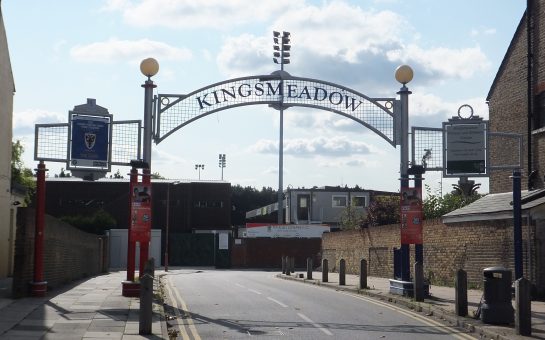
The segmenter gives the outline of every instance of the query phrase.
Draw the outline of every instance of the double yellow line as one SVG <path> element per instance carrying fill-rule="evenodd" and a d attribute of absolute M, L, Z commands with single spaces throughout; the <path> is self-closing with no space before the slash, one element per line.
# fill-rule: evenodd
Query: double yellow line
<path fill-rule="evenodd" d="M 465 333 L 461 333 L 461 330 L 443 324 L 414 312 L 406 310 L 400 307 L 387 303 L 383 302 L 370 298 L 361 296 L 346 292 L 339 291 L 339 293 L 363 300 L 367 302 L 387 308 L 395 311 L 399 313 L 407 316 L 418 321 L 435 328 L 439 331 L 443 333 L 448 334 L 458 339 L 463 340 L 468 340 L 470 339 L 475 340 L 476 338 L 470 335 Z"/>
<path fill-rule="evenodd" d="M 168 277 L 169 276 L 165 276 L 166 284 L 165 284 L 169 298 L 176 315 L 178 322 L 176 323 L 181 336 L 183 340 L 202 340 L 198 333 L 185 302 L 181 297 L 178 291 L 172 284 Z M 184 315 L 180 315 L 180 307 Z M 186 326 L 189 330 L 189 333 L 186 329 Z M 185 325 L 185 321 L 187 321 L 187 325 Z"/>

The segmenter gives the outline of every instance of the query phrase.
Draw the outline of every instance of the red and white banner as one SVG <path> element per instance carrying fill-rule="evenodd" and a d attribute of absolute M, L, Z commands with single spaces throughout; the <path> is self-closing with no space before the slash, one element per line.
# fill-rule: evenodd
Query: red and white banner
<path fill-rule="evenodd" d="M 423 244 L 423 232 L 422 228 L 423 212 L 421 188 L 411 187 L 405 187 L 401 189 L 400 210 L 401 216 L 401 244 Z"/>

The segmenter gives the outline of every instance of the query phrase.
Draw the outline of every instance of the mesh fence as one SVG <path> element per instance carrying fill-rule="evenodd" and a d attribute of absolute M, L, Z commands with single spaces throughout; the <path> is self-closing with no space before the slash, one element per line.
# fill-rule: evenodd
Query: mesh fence
<path fill-rule="evenodd" d="M 68 132 L 68 123 L 60 124 L 37 124 L 35 128 L 35 160 L 51 161 L 58 162 L 67 162 L 68 158 L 68 143 L 69 139 Z M 112 148 L 111 163 L 115 165 L 129 165 L 131 160 L 140 158 L 139 150 L 141 125 L 141 121 L 118 121 L 113 123 L 112 130 Z"/>
<path fill-rule="evenodd" d="M 441 171 L 443 168 L 443 132 L 442 128 L 434 128 L 412 127 L 412 164 L 419 165 L 423 164 L 425 162 L 427 171 Z"/>
<path fill-rule="evenodd" d="M 426 170 L 431 171 L 443 171 L 443 128 L 412 127 L 412 163 L 418 165 L 422 164 L 422 160 L 426 161 Z M 519 168 L 522 166 L 521 153 L 521 135 L 512 133 L 505 133 L 491 132 L 488 134 L 489 152 L 489 162 L 488 166 L 490 170 L 509 169 Z"/>

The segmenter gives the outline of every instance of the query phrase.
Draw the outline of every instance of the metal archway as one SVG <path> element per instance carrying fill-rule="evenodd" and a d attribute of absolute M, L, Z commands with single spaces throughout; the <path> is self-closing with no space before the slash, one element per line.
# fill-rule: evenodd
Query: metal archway
<path fill-rule="evenodd" d="M 249 105 L 266 104 L 277 109 L 299 106 L 330 111 L 348 117 L 372 130 L 394 147 L 401 144 L 401 101 L 395 98 L 371 98 L 356 91 L 340 85 L 320 80 L 292 76 L 284 71 L 277 71 L 270 75 L 253 76 L 236 78 L 212 84 L 185 95 L 173 94 L 159 94 L 156 103 L 156 120 L 154 124 L 154 139 L 157 144 L 182 127 L 196 120 L 212 113 L 232 108 Z"/>

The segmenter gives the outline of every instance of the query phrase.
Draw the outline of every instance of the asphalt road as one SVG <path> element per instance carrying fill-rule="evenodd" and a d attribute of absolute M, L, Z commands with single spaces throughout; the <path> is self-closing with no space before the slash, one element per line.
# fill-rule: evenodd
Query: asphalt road
<path fill-rule="evenodd" d="M 179 332 L 179 339 L 240 339 L 253 338 L 276 339 L 454 339 L 475 339 L 459 329 L 446 326 L 417 313 L 373 299 L 344 292 L 276 278 L 277 273 L 258 271 L 210 270 L 182 269 L 169 271 L 166 279 L 167 302 L 175 307 L 172 312 L 178 314 L 176 319 L 167 321 Z"/>

